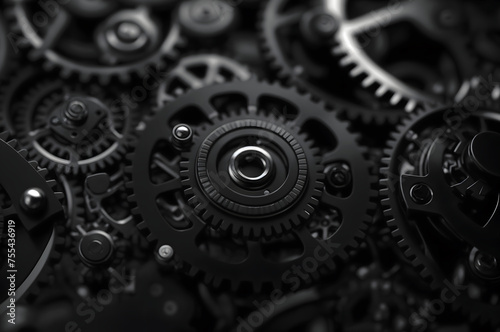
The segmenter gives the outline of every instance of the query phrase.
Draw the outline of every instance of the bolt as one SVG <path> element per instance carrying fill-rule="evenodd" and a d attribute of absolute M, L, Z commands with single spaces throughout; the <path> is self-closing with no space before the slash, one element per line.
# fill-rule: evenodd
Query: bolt
<path fill-rule="evenodd" d="M 107 263 L 112 257 L 114 250 L 114 244 L 113 240 L 109 234 L 105 232 L 98 230 L 93 230 L 84 235 L 80 241 L 79 246 L 79 253 L 81 257 L 86 264 L 90 266 L 96 266 Z"/>
<path fill-rule="evenodd" d="M 68 121 L 73 124 L 79 124 L 84 123 L 88 116 L 88 111 L 86 106 L 83 102 L 75 100 L 70 102 L 64 113 L 64 115 L 67 120 Z"/>
<path fill-rule="evenodd" d="M 427 204 L 432 201 L 433 195 L 431 188 L 430 188 L 425 184 L 415 184 L 410 190 L 410 195 L 412 199 L 415 203 L 423 205 Z"/>
<path fill-rule="evenodd" d="M 192 4 L 194 5 L 191 11 L 191 15 L 194 20 L 199 23 L 211 23 L 219 19 L 220 14 L 221 14 L 218 8 L 218 3 L 211 3 L 203 1 L 198 1 Z"/>
<path fill-rule="evenodd" d="M 500 276 L 500 268 L 498 260 L 493 256 L 485 253 L 477 252 L 474 262 L 474 267 L 482 276 L 490 278 L 492 277 L 496 277 Z"/>
<path fill-rule="evenodd" d="M 312 20 L 313 27 L 316 33 L 323 37 L 330 37 L 334 35 L 338 29 L 338 24 L 333 16 L 325 13 L 320 13 L 314 17 L 313 22 Z"/>
<path fill-rule="evenodd" d="M 23 209 L 27 212 L 32 213 L 38 213 L 42 211 L 46 208 L 47 202 L 45 193 L 41 189 L 37 188 L 32 188 L 25 191 L 21 199 L 21 205 Z"/>
<path fill-rule="evenodd" d="M 123 41 L 128 42 L 133 42 L 137 40 L 142 34 L 143 32 L 141 28 L 138 24 L 131 22 L 123 22 L 118 25 L 117 30 L 117 34 L 119 38 Z"/>
<path fill-rule="evenodd" d="M 173 258 L 174 252 L 174 251 L 172 247 L 168 245 L 163 245 L 159 248 L 158 253 L 158 255 L 161 260 L 164 261 L 168 261 Z"/>
<path fill-rule="evenodd" d="M 190 145 L 192 141 L 193 136 L 193 132 L 192 130 L 188 125 L 184 124 L 178 124 L 173 128 L 172 133 L 172 143 L 177 150 L 182 150 Z"/>
<path fill-rule="evenodd" d="M 348 187 L 352 182 L 352 177 L 350 168 L 347 164 L 343 163 L 337 163 L 328 168 L 327 169 L 327 180 L 329 185 L 336 189 L 344 189 Z"/>

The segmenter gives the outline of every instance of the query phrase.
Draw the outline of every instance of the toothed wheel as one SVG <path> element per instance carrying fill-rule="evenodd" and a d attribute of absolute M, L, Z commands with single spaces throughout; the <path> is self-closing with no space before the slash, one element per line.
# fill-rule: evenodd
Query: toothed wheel
<path fill-rule="evenodd" d="M 237 80 L 244 81 L 250 79 L 251 75 L 248 69 L 242 65 L 229 58 L 214 54 L 202 54 L 198 55 L 194 55 L 183 58 L 173 70 L 169 71 L 168 75 L 158 88 L 157 106 L 160 107 L 173 100 L 190 90 L 197 89 L 218 83 L 222 83 Z"/>
<path fill-rule="evenodd" d="M 97 85 L 85 85 L 73 84 L 69 85 L 57 79 L 43 82 L 31 90 L 20 105 L 15 111 L 11 110 L 9 116 L 21 145 L 30 150 L 30 157 L 34 158 L 41 166 L 67 174 L 85 173 L 103 169 L 119 162 L 126 153 L 126 142 L 139 120 L 140 116 L 130 108 L 128 104 L 120 101 L 120 89 L 101 90 Z"/>
<path fill-rule="evenodd" d="M 168 104 L 147 125 L 146 134 L 139 138 L 129 171 L 131 178 L 132 201 L 137 205 L 135 212 L 141 222 L 138 227 L 149 233 L 148 239 L 156 243 L 166 257 L 175 252 L 175 262 L 184 262 L 184 270 L 193 275 L 204 272 L 206 280 L 216 285 L 226 282 L 237 288 L 242 284 L 251 283 L 258 288 L 264 284 L 281 283 L 282 274 L 295 263 L 306 257 L 320 245 L 335 243 L 339 247 L 331 252 L 331 257 L 345 257 L 347 248 L 357 246 L 357 242 L 363 235 L 371 203 L 371 176 L 361 148 L 355 143 L 356 139 L 336 116 L 295 91 L 266 83 L 251 80 L 217 85 L 193 91 Z M 313 220 L 330 223 L 329 232 L 319 234 L 316 227 L 304 227 Z M 337 218 L 320 220 L 333 211 Z"/>
<path fill-rule="evenodd" d="M 390 103 L 376 98 L 371 94 L 364 90 L 343 71 L 338 69 L 338 65 L 331 53 L 334 38 L 339 28 L 340 21 L 330 13 L 324 5 L 317 1 L 270 0 L 266 2 L 263 8 L 260 26 L 262 43 L 264 54 L 270 64 L 271 68 L 277 72 L 277 76 L 283 81 L 297 86 L 328 102 L 338 108 L 342 115 L 351 120 L 360 121 L 365 124 L 373 124 L 382 125 L 387 123 L 396 124 L 405 114 L 399 110 L 391 108 Z"/>
<path fill-rule="evenodd" d="M 51 265 L 59 258 L 59 250 L 64 242 L 59 227 L 63 224 L 64 214 L 60 201 L 62 194 L 53 192 L 55 181 L 47 181 L 44 177 L 48 172 L 38 169 L 36 163 L 26 161 L 27 152 L 24 150 L 16 151 L 16 141 L 8 141 L 8 134 L 0 134 L 0 155 L 2 160 L 9 160 L 0 164 L 0 206 L 1 218 L 4 224 L 4 233 L 0 239 L 2 271 L 14 275 L 14 279 L 2 278 L 0 282 L 2 293 L 0 300 L 3 312 L 7 310 L 10 303 L 10 297 L 15 295 L 16 300 L 37 294 L 39 286 L 46 282 Z M 13 288 L 12 283 L 16 284 Z"/>
<path fill-rule="evenodd" d="M 13 28 L 23 34 L 32 49 L 29 54 L 31 60 L 44 59 L 44 69 L 60 69 L 61 77 L 68 78 L 73 75 L 78 75 L 81 81 L 87 82 L 92 78 L 98 78 L 101 84 L 108 84 L 114 77 L 124 82 L 130 81 L 132 73 L 141 76 L 149 74 L 148 67 L 163 68 L 166 61 L 170 61 L 177 57 L 177 48 L 184 43 L 180 35 L 180 29 L 173 16 L 174 12 L 172 6 L 159 6 L 152 3 L 145 3 L 124 5 L 118 8 L 117 4 L 106 2 L 93 2 L 74 0 L 65 5 L 37 3 L 26 1 L 17 1 L 8 8 L 7 12 L 11 17 Z"/>
<path fill-rule="evenodd" d="M 341 57 L 339 64 L 348 69 L 351 77 L 358 79 L 363 87 L 369 89 L 378 97 L 388 101 L 392 105 L 413 113 L 421 104 L 433 104 L 451 99 L 459 89 L 463 81 L 470 78 L 475 72 L 474 63 L 471 59 L 466 39 L 468 24 L 475 24 L 468 21 L 468 7 L 476 5 L 472 2 L 440 1 L 404 1 L 395 5 L 382 1 L 343 0 L 326 2 L 326 9 L 339 21 L 339 28 L 335 38 L 337 44 L 333 49 L 334 55 Z M 414 45 L 429 44 L 424 52 Z M 436 54 L 428 57 L 429 48 Z M 471 20 L 478 16 L 470 15 Z M 385 52 L 383 45 L 388 45 Z"/>
<path fill-rule="evenodd" d="M 434 110 L 415 115 L 400 127 L 389 144 L 381 171 L 381 193 L 387 219 L 401 247 L 424 277 L 433 281 L 433 285 L 451 289 L 458 297 L 452 301 L 455 306 L 461 306 L 474 317 L 478 317 L 495 325 L 499 325 L 498 309 L 500 304 L 497 290 L 500 282 L 500 250 L 498 244 L 500 235 L 499 210 L 500 194 L 499 190 L 500 168 L 497 149 L 500 143 L 500 118 L 497 111 L 460 106 Z"/>

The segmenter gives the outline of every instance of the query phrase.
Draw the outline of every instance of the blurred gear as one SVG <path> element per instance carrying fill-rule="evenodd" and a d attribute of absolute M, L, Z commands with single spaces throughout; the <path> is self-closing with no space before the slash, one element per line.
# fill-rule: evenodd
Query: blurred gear
<path fill-rule="evenodd" d="M 206 1 L 204 0 L 190 0 L 181 2 L 179 9 L 179 23 L 183 31 L 189 36 L 200 39 L 207 38 L 212 38 L 220 36 L 230 31 L 237 21 L 237 12 L 235 7 L 229 5 L 227 1 L 219 0 Z"/>
<path fill-rule="evenodd" d="M 225 280 L 237 287 L 246 282 L 253 283 L 258 289 L 264 284 L 279 283 L 283 273 L 295 263 L 311 254 L 322 242 L 337 243 L 339 248 L 332 251 L 332 257 L 344 257 L 347 248 L 356 247 L 369 218 L 372 178 L 361 148 L 354 143 L 356 139 L 335 116 L 293 90 L 252 80 L 217 85 L 193 91 L 170 103 L 147 124 L 146 134 L 140 137 L 130 168 L 132 196 L 140 222 L 139 228 L 149 233 L 148 238 L 159 246 L 169 245 L 164 258 L 179 257 L 191 267 L 186 270 L 191 274 L 205 272 L 206 281 L 219 285 Z M 341 224 L 323 238 L 301 226 L 334 209 L 340 216 L 335 222 Z"/>
<path fill-rule="evenodd" d="M 500 118 L 497 112 L 484 109 L 469 109 L 465 104 L 452 108 L 444 108 L 425 112 L 414 116 L 402 125 L 389 143 L 381 173 L 381 193 L 388 221 L 400 246 L 425 278 L 432 278 L 433 284 L 460 293 L 453 304 L 463 306 L 475 317 L 479 317 L 495 325 L 499 323 L 498 316 L 499 296 L 496 290 L 500 281 L 500 270 L 497 263 L 500 257 L 498 222 L 498 210 L 500 195 L 498 191 L 499 170 L 497 149 L 500 141 Z"/>
<path fill-rule="evenodd" d="M 168 76 L 161 84 L 158 91 L 157 102 L 157 106 L 161 107 L 177 98 L 188 91 L 219 83 L 222 83 L 237 80 L 245 81 L 251 79 L 251 74 L 247 68 L 240 64 L 229 58 L 214 54 L 198 54 L 182 58 L 177 66 L 168 73 Z"/>
<path fill-rule="evenodd" d="M 52 191 L 55 185 L 55 181 L 48 181 L 44 178 L 47 172 L 37 168 L 37 163 L 25 161 L 26 150 L 17 150 L 17 141 L 9 140 L 7 134 L 0 134 L 0 158 L 9 162 L 2 162 L 0 166 L 0 211 L 2 223 L 2 231 L 0 241 L 2 270 L 9 274 L 9 278 L 3 277 L 0 282 L 2 293 L 1 302 L 2 312 L 10 310 L 8 306 L 11 302 L 10 298 L 20 299 L 29 294 L 34 294 L 38 291 L 37 287 L 43 283 L 48 281 L 47 277 L 49 269 L 59 257 L 59 250 L 64 241 L 58 228 L 62 223 L 64 216 L 60 200 L 63 194 Z"/>
<path fill-rule="evenodd" d="M 469 79 L 474 73 L 474 64 L 471 60 L 467 37 L 467 23 L 463 15 L 471 3 L 450 1 L 405 1 L 392 4 L 385 1 L 343 0 L 339 1 L 325 1 L 326 8 L 337 20 L 339 27 L 336 37 L 337 44 L 334 48 L 334 54 L 341 57 L 340 65 L 348 69 L 351 77 L 360 80 L 363 87 L 368 89 L 394 106 L 403 109 L 407 112 L 412 112 L 421 104 L 434 104 L 452 99 L 464 80 Z M 424 44 L 428 46 L 424 50 L 418 46 Z M 470 15 L 471 19 L 481 19 Z M 431 49 L 433 56 L 428 55 Z"/>
<path fill-rule="evenodd" d="M 31 157 L 38 161 L 41 166 L 68 174 L 73 174 L 91 172 L 104 168 L 119 162 L 126 152 L 127 141 L 139 120 L 139 114 L 126 103 L 121 101 L 119 89 L 111 88 L 105 91 L 96 85 L 67 84 L 63 81 L 57 79 L 43 82 L 38 85 L 27 94 L 19 108 L 9 112 L 17 136 L 20 140 L 21 145 L 29 149 Z"/>
<path fill-rule="evenodd" d="M 112 78 L 117 78 L 124 82 L 130 81 L 131 74 L 146 75 L 148 67 L 163 68 L 166 62 L 177 57 L 177 48 L 183 43 L 178 26 L 175 22 L 171 6 L 157 6 L 147 3 L 133 4 L 117 8 L 117 4 L 103 1 L 75 0 L 64 6 L 56 2 L 47 3 L 43 2 L 37 3 L 22 0 L 14 2 L 8 11 L 14 21 L 14 31 L 19 31 L 26 38 L 33 49 L 29 55 L 32 60 L 44 59 L 44 69 L 59 68 L 62 78 L 70 78 L 75 73 L 83 83 L 97 76 L 101 84 L 108 84 Z"/>
<path fill-rule="evenodd" d="M 265 2 L 260 23 L 260 28 L 264 54 L 278 77 L 284 82 L 295 85 L 326 101 L 335 107 L 350 120 L 360 120 L 366 124 L 376 124 L 395 123 L 406 114 L 399 109 L 391 108 L 390 103 L 379 100 L 369 93 L 359 88 L 358 84 L 339 68 L 331 53 L 333 39 L 339 28 L 339 21 L 328 12 L 327 8 L 319 1 L 270 0 Z"/>

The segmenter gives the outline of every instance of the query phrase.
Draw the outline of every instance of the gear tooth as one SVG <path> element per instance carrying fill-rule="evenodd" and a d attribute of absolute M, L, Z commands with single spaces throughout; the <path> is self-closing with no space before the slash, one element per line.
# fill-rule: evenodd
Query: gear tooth
<path fill-rule="evenodd" d="M 381 85 L 376 91 L 375 93 L 376 97 L 381 98 L 385 95 L 388 91 L 387 87 L 383 85 Z"/>
<path fill-rule="evenodd" d="M 100 83 L 101 84 L 105 86 L 108 86 L 110 84 L 111 80 L 111 76 L 107 75 L 100 75 L 98 79 Z"/>
<path fill-rule="evenodd" d="M 57 186 L 57 182 L 54 180 L 48 180 L 46 181 L 49 187 L 54 188 Z"/>
<path fill-rule="evenodd" d="M 344 50 L 341 46 L 336 46 L 334 49 L 333 47 L 332 54 L 336 56 L 342 55 L 345 55 L 345 51 Z"/>
<path fill-rule="evenodd" d="M 140 230 L 145 230 L 149 229 L 147 227 L 147 225 L 145 221 L 143 221 L 137 224 L 137 228 Z"/>
<path fill-rule="evenodd" d="M 38 171 L 41 176 L 45 178 L 46 178 L 48 174 L 48 170 L 44 168 L 43 169 L 39 169 Z M 35 170 L 37 167 L 38 166 L 34 166 Z"/>
<path fill-rule="evenodd" d="M 60 72 L 61 77 L 65 79 L 69 79 L 71 77 L 72 73 L 73 72 L 69 69 L 62 69 Z"/>
<path fill-rule="evenodd" d="M 80 74 L 80 81 L 84 83 L 89 83 L 92 77 L 91 74 L 83 72 L 81 73 Z"/>
<path fill-rule="evenodd" d="M 55 64 L 54 64 L 51 62 L 45 61 L 47 62 L 43 62 L 43 66 L 42 64 L 44 70 L 48 72 L 50 72 L 54 70 L 55 70 Z"/>
<path fill-rule="evenodd" d="M 375 81 L 374 77 L 370 76 L 368 76 L 362 81 L 361 85 L 365 88 L 367 88 L 371 86 L 375 83 Z"/>
<path fill-rule="evenodd" d="M 28 151 L 24 149 L 22 150 L 20 150 L 19 153 L 25 160 L 28 156 Z M 36 166 L 37 165 L 33 166 L 36 167 Z"/>
<path fill-rule="evenodd" d="M 353 64 L 355 59 L 350 56 L 347 55 L 340 60 L 340 65 L 343 67 L 348 67 L 348 66 Z"/>
<path fill-rule="evenodd" d="M 120 73 L 118 77 L 121 83 L 126 84 L 130 83 L 131 80 L 130 75 L 129 73 Z"/>
<path fill-rule="evenodd" d="M 364 73 L 364 69 L 363 68 L 359 66 L 355 66 L 350 72 L 350 76 L 354 78 L 359 76 L 363 74 Z"/>
<path fill-rule="evenodd" d="M 396 105 L 400 103 L 403 97 L 400 93 L 394 93 L 390 100 L 390 102 L 392 105 Z"/>

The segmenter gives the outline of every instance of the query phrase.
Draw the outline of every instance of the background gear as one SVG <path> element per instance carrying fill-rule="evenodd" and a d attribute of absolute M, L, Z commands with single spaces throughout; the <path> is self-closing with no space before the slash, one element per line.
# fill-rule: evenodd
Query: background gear
<path fill-rule="evenodd" d="M 142 76 L 146 75 L 149 66 L 162 68 L 165 60 L 177 57 L 177 47 L 183 43 L 178 26 L 174 22 L 171 5 L 167 8 L 144 4 L 137 4 L 114 11 L 112 9 L 114 5 L 106 4 L 73 4 L 66 6 L 60 5 L 56 2 L 36 4 L 26 1 L 14 2 L 8 12 L 11 16 L 14 31 L 21 32 L 33 49 L 30 53 L 31 60 L 44 59 L 44 69 L 59 68 L 63 78 L 70 78 L 75 73 L 83 83 L 97 76 L 102 84 L 108 84 L 112 78 L 118 78 L 123 82 L 128 82 L 132 73 Z M 81 6 L 87 7 L 87 11 L 80 11 Z M 68 34 L 72 31 L 78 31 L 74 34 Z M 75 40 L 75 35 L 81 38 Z"/>
<path fill-rule="evenodd" d="M 390 142 L 384 161 L 385 165 L 381 170 L 381 193 L 387 217 L 400 246 L 425 278 L 432 279 L 433 285 L 450 288 L 450 281 L 460 293 L 455 304 L 461 305 L 473 314 L 491 322 L 496 322 L 497 297 L 490 287 L 499 281 L 495 266 L 498 255 L 497 208 L 498 191 L 491 181 L 495 181 L 488 172 L 489 167 L 479 167 L 484 161 L 484 152 L 490 156 L 496 153 L 489 150 L 495 145 L 494 141 L 498 135 L 498 113 L 485 110 L 471 111 L 464 106 L 455 108 L 438 109 L 416 115 L 403 124 Z M 449 250 L 454 252 L 452 259 Z M 495 161 L 494 157 L 487 164 Z"/>
<path fill-rule="evenodd" d="M 63 211 L 59 201 L 62 197 L 60 193 L 55 193 L 51 189 L 55 186 L 55 182 L 45 180 L 46 171 L 38 169 L 36 163 L 28 162 L 24 159 L 27 154 L 25 150 L 16 151 L 16 141 L 8 140 L 8 135 L 4 133 L 0 137 L 0 153 L 2 160 L 9 160 L 9 163 L 2 163 L 0 175 L 1 194 L 2 202 L 0 202 L 4 231 L 1 239 L 2 261 L 2 271 L 11 271 L 15 276 L 15 298 L 20 299 L 26 295 L 37 291 L 36 287 L 46 281 L 47 271 L 59 256 L 56 249 L 65 240 L 60 238 L 60 230 L 56 230 L 58 224 L 60 225 L 63 218 Z M 8 310 L 7 306 L 10 302 L 8 295 L 11 291 L 11 279 L 2 278 L 2 312 Z"/>
<path fill-rule="evenodd" d="M 61 172 L 74 174 L 82 172 L 95 171 L 117 163 L 125 155 L 127 147 L 127 141 L 139 121 L 138 112 L 128 105 L 120 100 L 119 90 L 110 89 L 105 93 L 95 85 L 78 85 L 68 86 L 58 79 L 44 82 L 32 89 L 20 107 L 10 112 L 14 128 L 20 140 L 21 145 L 29 149 L 31 157 L 39 162 L 41 166 Z"/>

